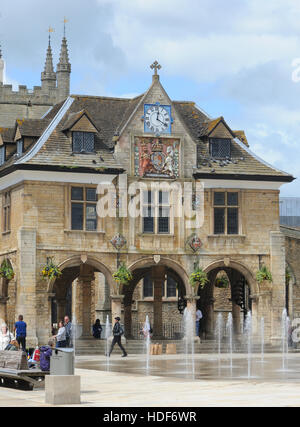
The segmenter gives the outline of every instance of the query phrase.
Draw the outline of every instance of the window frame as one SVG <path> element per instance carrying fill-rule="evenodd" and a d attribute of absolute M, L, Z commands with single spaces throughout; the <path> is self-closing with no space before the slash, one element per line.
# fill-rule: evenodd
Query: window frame
<path fill-rule="evenodd" d="M 147 301 L 154 301 L 154 287 L 153 280 L 151 276 L 151 273 L 147 273 L 141 280 L 142 280 L 142 299 Z M 175 281 L 172 276 L 168 276 L 168 274 L 166 274 L 162 286 L 162 300 L 164 301 L 168 300 L 169 301 L 173 301 L 178 299 L 178 287 L 176 287 L 176 289 L 175 296 L 168 296 L 168 277 Z M 150 296 L 145 296 L 144 289 L 144 280 L 147 275 L 150 277 L 152 285 L 152 295 Z"/>
<path fill-rule="evenodd" d="M 0 147 L 0 166 L 1 166 L 5 163 L 6 159 L 6 150 L 4 145 Z"/>
<path fill-rule="evenodd" d="M 100 221 L 97 214 L 97 204 L 98 202 L 97 187 L 92 185 L 69 185 L 69 204 L 70 208 L 69 213 L 70 211 L 69 222 L 70 226 L 69 228 L 71 231 L 96 232 L 98 231 Z M 83 207 L 83 212 L 82 227 L 81 229 L 77 228 L 72 228 L 72 208 L 73 204 L 82 205 Z M 96 228 L 91 230 L 87 229 L 87 209 L 88 205 L 94 205 L 95 207 L 96 217 L 95 222 L 96 220 Z M 83 192 L 82 200 L 72 199 L 72 188 L 81 188 Z M 94 189 L 96 193 L 96 201 L 88 200 L 87 195 L 87 189 Z"/>
<path fill-rule="evenodd" d="M 173 213 L 171 200 L 172 192 L 159 189 L 151 189 L 149 190 L 140 190 L 140 200 L 141 222 L 141 230 L 142 234 L 147 235 L 171 235 L 173 232 Z M 145 231 L 144 222 L 144 218 L 150 218 L 143 215 L 144 209 L 145 208 L 149 209 L 151 207 L 153 210 L 153 231 Z M 168 218 L 168 231 L 159 231 L 160 222 L 160 218 Z M 159 200 L 159 195 L 163 192 L 168 193 L 168 202 L 164 202 Z M 144 193 L 145 191 L 149 192 L 155 196 L 151 197 L 151 201 L 144 202 Z M 160 209 L 169 209 L 169 216 L 159 216 Z"/>
<path fill-rule="evenodd" d="M 222 159 L 231 158 L 232 146 L 232 140 L 229 138 L 215 138 L 211 137 L 213 138 L 209 138 L 209 152 L 210 156 L 216 159 Z M 220 144 L 225 141 L 227 141 L 229 144 L 229 154 L 225 156 L 220 156 L 219 152 L 217 156 L 214 156 L 212 152 L 213 150 L 213 145 L 217 143 L 218 143 L 218 153 L 220 150 Z"/>
<path fill-rule="evenodd" d="M 95 134 L 94 132 L 76 131 L 72 131 L 72 151 L 73 153 L 82 154 L 86 154 L 95 153 Z M 82 134 L 83 138 L 82 142 L 82 146 L 83 148 L 79 151 L 74 149 L 74 138 L 75 134 Z M 86 145 L 85 137 L 87 134 L 92 135 L 93 135 L 93 148 L 91 151 L 87 151 L 86 148 L 85 143 Z"/>
<path fill-rule="evenodd" d="M 216 189 L 212 191 L 212 221 L 213 235 L 218 236 L 235 236 L 241 234 L 241 194 L 239 190 L 230 190 Z M 228 233 L 228 209 L 237 209 L 237 233 Z M 215 221 L 215 209 L 219 209 L 224 209 L 224 233 L 216 233 L 215 230 L 216 226 Z M 238 198 L 237 204 L 228 204 L 228 193 L 236 193 Z M 215 193 L 224 193 L 224 204 L 215 204 Z"/>
<path fill-rule="evenodd" d="M 11 192 L 10 190 L 3 193 L 2 200 L 3 205 L 2 206 L 2 221 L 3 219 L 2 232 L 5 233 L 9 233 L 11 230 Z"/>
<path fill-rule="evenodd" d="M 23 139 L 19 139 L 17 142 L 17 155 L 20 156 L 24 153 L 24 144 Z M 21 151 L 20 149 L 21 146 Z"/>

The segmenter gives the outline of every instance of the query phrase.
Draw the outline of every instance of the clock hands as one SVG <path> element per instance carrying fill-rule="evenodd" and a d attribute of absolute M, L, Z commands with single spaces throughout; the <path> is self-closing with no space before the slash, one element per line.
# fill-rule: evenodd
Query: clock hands
<path fill-rule="evenodd" d="M 163 122 L 159 119 L 159 113 L 157 113 L 157 117 L 156 120 L 163 124 L 165 123 Z"/>

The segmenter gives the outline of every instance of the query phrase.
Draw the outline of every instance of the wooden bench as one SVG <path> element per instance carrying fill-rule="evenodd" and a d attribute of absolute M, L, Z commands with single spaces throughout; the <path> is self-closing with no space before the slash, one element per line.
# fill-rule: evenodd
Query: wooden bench
<path fill-rule="evenodd" d="M 33 387 L 37 388 L 38 387 L 43 387 L 44 385 L 45 375 L 47 375 L 51 372 L 47 371 L 42 371 L 38 369 L 30 369 L 24 370 L 8 369 L 10 368 L 4 369 L 0 368 L 0 387 L 5 387 L 16 388 L 24 390 L 33 390 Z"/>
<path fill-rule="evenodd" d="M 45 375 L 49 374 L 49 371 L 42 371 L 39 369 L 28 369 L 28 365 L 26 353 L 19 351 L 0 351 L 0 386 L 5 387 L 18 388 L 24 390 L 31 390 L 35 387 L 40 387 L 44 385 Z"/>

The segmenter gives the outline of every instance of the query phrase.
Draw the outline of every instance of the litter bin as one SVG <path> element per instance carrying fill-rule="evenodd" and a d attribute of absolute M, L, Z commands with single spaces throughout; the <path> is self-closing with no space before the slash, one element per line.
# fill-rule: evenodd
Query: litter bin
<path fill-rule="evenodd" d="M 50 358 L 50 375 L 74 375 L 74 348 L 56 348 L 52 351 L 52 355 Z"/>

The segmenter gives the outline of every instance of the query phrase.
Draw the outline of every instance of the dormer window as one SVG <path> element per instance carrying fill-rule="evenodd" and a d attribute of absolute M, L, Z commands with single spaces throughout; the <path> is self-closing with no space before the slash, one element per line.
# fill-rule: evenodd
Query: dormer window
<path fill-rule="evenodd" d="M 0 149 L 0 165 L 3 165 L 5 162 L 5 148 L 3 145 Z"/>
<path fill-rule="evenodd" d="M 90 153 L 94 152 L 95 148 L 94 133 L 90 132 L 83 132 L 75 131 L 73 132 L 72 133 L 72 138 L 73 152 L 80 153 Z"/>
<path fill-rule="evenodd" d="M 22 155 L 24 150 L 23 141 L 22 139 L 21 139 L 17 141 L 17 153 L 19 156 Z"/>
<path fill-rule="evenodd" d="M 210 155 L 214 158 L 221 159 L 229 157 L 231 157 L 231 139 L 219 138 L 210 138 L 209 142 L 210 146 L 209 148 L 210 150 Z"/>

